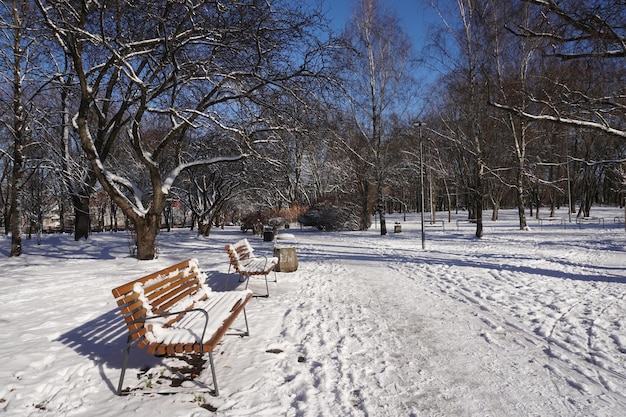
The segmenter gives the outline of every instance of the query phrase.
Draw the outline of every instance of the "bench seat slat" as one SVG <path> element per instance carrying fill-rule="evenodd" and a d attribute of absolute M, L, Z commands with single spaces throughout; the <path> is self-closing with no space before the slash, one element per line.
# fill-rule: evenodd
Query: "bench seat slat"
<path fill-rule="evenodd" d="M 152 343 L 175 344 L 179 343 L 186 344 L 197 344 L 200 340 L 205 320 L 205 316 L 200 312 L 194 311 L 184 315 L 177 321 L 166 327 L 157 326 L 148 321 L 146 324 L 148 329 L 153 328 L 146 334 L 146 338 Z M 196 303 L 194 307 L 209 311 L 209 323 L 206 332 L 207 337 L 220 332 L 229 318 L 239 305 L 239 304 L 247 299 L 250 293 L 246 291 L 234 291 L 228 292 L 220 293 L 220 297 L 210 297 L 205 301 Z"/>
<path fill-rule="evenodd" d="M 267 259 L 261 258 L 252 258 L 240 263 L 240 268 L 242 272 L 253 274 L 264 274 L 271 271 L 275 266 L 278 262 L 278 258 L 272 257 Z"/>

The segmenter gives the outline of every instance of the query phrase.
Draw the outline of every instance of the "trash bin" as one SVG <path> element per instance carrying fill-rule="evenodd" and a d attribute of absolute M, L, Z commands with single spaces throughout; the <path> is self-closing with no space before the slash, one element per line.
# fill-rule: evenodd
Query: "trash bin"
<path fill-rule="evenodd" d="M 278 263 L 276 267 L 275 266 L 277 272 L 293 272 L 297 270 L 298 266 L 298 262 L 296 250 L 295 246 L 275 246 L 274 249 L 274 256 L 278 258 Z"/>
<path fill-rule="evenodd" d="M 398 222 L 397 221 L 394 225 L 394 233 L 401 233 L 402 231 L 402 227 L 400 223 Z"/>
<path fill-rule="evenodd" d="M 276 267 L 276 272 L 293 272 L 297 270 L 298 266 L 297 252 L 295 245 L 295 238 L 292 234 L 280 233 L 276 235 L 274 250 L 274 256 L 278 258 L 279 261 Z"/>
<path fill-rule="evenodd" d="M 263 240 L 267 242 L 270 242 L 274 240 L 274 231 L 272 227 L 270 227 L 266 226 L 265 228 L 264 226 L 263 236 Z"/>

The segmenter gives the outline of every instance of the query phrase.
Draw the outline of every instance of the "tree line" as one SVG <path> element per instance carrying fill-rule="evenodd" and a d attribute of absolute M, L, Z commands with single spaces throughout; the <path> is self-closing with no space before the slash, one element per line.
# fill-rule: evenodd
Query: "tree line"
<path fill-rule="evenodd" d="M 433 1 L 428 4 L 441 18 L 430 30 L 427 44 L 417 52 L 395 11 L 374 0 L 361 0 L 343 31 L 332 30 L 322 4 L 311 2 L 244 0 L 84 0 L 13 0 L 0 2 L 0 145 L 0 198 L 5 210 L 0 221 L 11 238 L 11 256 L 20 256 L 23 230 L 41 229 L 44 216 L 56 213 L 60 229 L 72 228 L 76 241 L 90 236 L 95 201 L 116 220 L 119 213 L 136 234 L 138 259 L 153 259 L 158 228 L 170 221 L 174 203 L 183 207 L 201 232 L 208 233 L 216 218 L 236 220 L 251 212 L 287 209 L 301 214 L 314 209 L 337 215 L 343 228 L 369 229 L 374 214 L 380 219 L 380 233 L 386 234 L 385 213 L 420 209 L 424 204 L 429 212 L 465 208 L 477 225 L 476 236 L 482 236 L 483 208 L 518 207 L 521 229 L 527 228 L 525 213 L 564 206 L 582 216 L 589 216 L 592 203 L 622 204 L 624 176 L 624 6 L 617 2 L 530 0 L 503 2 L 488 0 Z M 428 70 L 437 76 L 419 79 Z"/>

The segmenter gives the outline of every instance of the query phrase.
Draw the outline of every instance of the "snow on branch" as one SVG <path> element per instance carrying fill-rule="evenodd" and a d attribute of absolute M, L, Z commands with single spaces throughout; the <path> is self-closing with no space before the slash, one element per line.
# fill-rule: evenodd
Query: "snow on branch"
<path fill-rule="evenodd" d="M 531 120 L 542 121 L 548 121 L 562 124 L 582 128 L 588 128 L 601 131 L 622 138 L 626 138 L 626 131 L 614 128 L 606 124 L 591 121 L 559 116 L 545 115 L 546 114 L 540 115 L 529 113 L 517 108 L 489 101 L 489 104 L 495 107 L 518 115 Z"/>
<path fill-rule="evenodd" d="M 241 154 L 232 156 L 223 156 L 212 158 L 199 160 L 191 162 L 180 164 L 170 172 L 164 181 L 161 189 L 163 193 L 167 195 L 173 184 L 178 175 L 185 170 L 193 167 L 202 166 L 206 166 L 211 165 L 222 162 L 234 162 L 245 158 L 249 155 L 242 153 Z"/>
<path fill-rule="evenodd" d="M 118 195 L 127 200 L 129 204 L 133 205 L 138 215 L 143 216 L 147 213 L 147 211 L 142 202 L 143 193 L 137 186 L 127 179 L 107 170 L 99 159 L 97 159 L 97 164 L 110 186 L 114 187 L 118 184 L 123 186 L 132 191 L 134 200 L 134 204 L 121 192 L 117 192 Z"/>

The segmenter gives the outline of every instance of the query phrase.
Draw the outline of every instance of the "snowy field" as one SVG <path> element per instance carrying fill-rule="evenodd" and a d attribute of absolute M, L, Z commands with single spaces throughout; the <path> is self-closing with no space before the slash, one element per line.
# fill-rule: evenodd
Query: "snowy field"
<path fill-rule="evenodd" d="M 473 239 L 474 228 L 457 215 L 449 224 L 426 228 L 426 250 L 421 250 L 419 218 L 414 212 L 404 221 L 399 215 L 388 218 L 391 234 L 381 237 L 377 231 L 329 233 L 291 228 L 297 239 L 298 272 L 278 274 L 278 283 L 270 283 L 271 298 L 254 298 L 247 307 L 251 337 L 227 336 L 215 352 L 220 395 L 217 399 L 190 386 L 173 395 L 159 394 L 177 373 L 181 360 L 155 357 L 133 348 L 125 383 L 134 389 L 132 396 L 114 396 L 120 370 L 125 332 L 110 289 L 186 258 L 197 258 L 215 290 L 223 290 L 229 265 L 223 246 L 245 236 L 234 227 L 214 231 L 210 238 L 197 237 L 193 231 L 179 230 L 159 235 L 159 259 L 140 262 L 130 257 L 126 233 L 102 233 L 77 243 L 68 235 L 47 235 L 38 247 L 36 239 L 25 241 L 23 257 L 8 258 L 9 238 L 0 237 L 1 280 L 0 311 L 0 414 L 8 416 L 303 416 L 626 416 L 626 235 L 623 224 L 613 223 L 623 210 L 594 207 L 592 215 L 604 218 L 585 225 L 558 221 L 540 223 L 530 218 L 531 231 L 519 232 L 514 211 L 503 211 L 499 222 L 486 221 L 484 239 Z M 246 234 L 257 253 L 271 255 L 272 243 Z M 212 383 L 207 367 L 194 381 Z M 393 234 L 393 222 L 402 222 L 402 233 Z M 251 288 L 262 290 L 261 279 L 252 279 Z"/>

